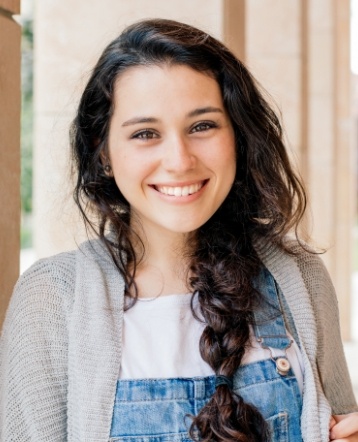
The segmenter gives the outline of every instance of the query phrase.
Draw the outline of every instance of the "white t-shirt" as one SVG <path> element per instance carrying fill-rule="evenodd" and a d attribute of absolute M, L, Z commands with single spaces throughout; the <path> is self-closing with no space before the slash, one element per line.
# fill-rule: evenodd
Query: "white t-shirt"
<path fill-rule="evenodd" d="M 191 294 L 175 294 L 154 298 L 140 298 L 135 305 L 124 313 L 122 359 L 120 379 L 184 378 L 209 376 L 214 374 L 213 370 L 201 357 L 199 350 L 199 340 L 206 324 L 195 319 L 190 308 Z M 285 352 L 277 349 L 266 349 L 262 348 L 251 331 L 251 346 L 247 349 L 241 364 L 246 364 L 285 354 Z M 299 384 L 301 391 L 303 386 L 303 367 L 301 355 L 297 345 L 294 341 L 290 348 L 286 350 L 286 355 L 291 365 Z M 198 304 L 196 298 L 194 298 L 194 307 L 197 312 Z"/>

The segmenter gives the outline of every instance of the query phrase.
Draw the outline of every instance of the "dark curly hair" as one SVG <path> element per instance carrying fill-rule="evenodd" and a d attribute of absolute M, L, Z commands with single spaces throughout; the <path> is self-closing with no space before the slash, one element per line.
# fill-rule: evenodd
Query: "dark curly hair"
<path fill-rule="evenodd" d="M 111 177 L 107 176 L 101 158 L 107 151 L 108 136 L 113 107 L 115 81 L 128 67 L 155 65 L 184 65 L 215 78 L 221 89 L 224 104 L 234 129 L 237 153 L 236 178 L 227 198 L 213 216 L 195 232 L 195 246 L 190 255 L 191 262 L 189 283 L 193 292 L 198 295 L 200 309 L 206 324 L 200 340 L 200 351 L 203 359 L 212 367 L 216 374 L 232 378 L 240 364 L 249 340 L 249 326 L 253 319 L 253 312 L 260 301 L 260 294 L 254 290 L 252 281 L 259 270 L 261 263 L 253 245 L 259 241 L 261 245 L 274 243 L 284 248 L 284 237 L 292 228 L 296 229 L 305 209 L 306 199 L 302 184 L 292 169 L 282 139 L 282 130 L 278 118 L 265 99 L 258 85 L 246 68 L 222 43 L 200 30 L 182 23 L 161 19 L 153 19 L 139 22 L 129 27 L 106 48 L 95 67 L 81 98 L 77 114 L 71 128 L 71 143 L 77 171 L 77 181 L 74 196 L 86 223 L 105 244 L 126 284 L 126 295 L 137 293 L 135 283 L 136 266 L 142 257 L 136 255 L 131 239 L 133 235 L 130 224 L 130 207 Z M 267 425 L 259 411 L 226 385 L 219 385 L 210 400 L 193 420 L 189 433 L 193 439 L 205 441 L 236 441 L 255 442 L 269 440 Z M 90 213 L 97 215 L 95 221 Z"/>

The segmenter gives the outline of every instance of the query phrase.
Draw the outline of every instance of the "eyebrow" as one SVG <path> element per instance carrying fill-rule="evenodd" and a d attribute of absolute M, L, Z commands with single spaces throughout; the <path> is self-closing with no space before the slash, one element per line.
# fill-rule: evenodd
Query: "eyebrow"
<path fill-rule="evenodd" d="M 219 108 L 208 106 L 210 107 L 205 107 L 196 109 L 192 111 L 187 114 L 188 117 L 193 117 L 202 115 L 208 113 L 223 113 L 223 110 Z M 122 127 L 138 124 L 143 123 L 156 123 L 159 121 L 157 118 L 151 117 L 135 117 L 126 121 L 122 124 Z"/>
<path fill-rule="evenodd" d="M 123 126 L 127 126 L 142 123 L 153 123 L 158 122 L 158 119 L 151 117 L 135 117 L 131 119 L 126 121 L 121 125 Z"/>
<path fill-rule="evenodd" d="M 210 113 L 215 113 L 220 112 L 218 113 L 223 113 L 223 110 L 220 108 L 208 106 L 209 107 L 199 108 L 192 111 L 187 115 L 190 117 L 199 116 L 203 114 Z"/>

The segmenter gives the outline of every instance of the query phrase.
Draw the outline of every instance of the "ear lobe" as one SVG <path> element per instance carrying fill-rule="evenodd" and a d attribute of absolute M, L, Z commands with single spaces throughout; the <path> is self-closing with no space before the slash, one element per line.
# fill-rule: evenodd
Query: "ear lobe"
<path fill-rule="evenodd" d="M 100 154 L 100 160 L 104 170 L 105 174 L 109 177 L 113 177 L 113 173 L 109 158 L 108 158 L 106 154 L 102 151 Z"/>
<path fill-rule="evenodd" d="M 108 163 L 105 164 L 104 167 L 105 174 L 110 177 L 113 177 L 113 172 L 111 166 L 108 161 Z"/>
<path fill-rule="evenodd" d="M 106 176 L 111 177 L 113 177 L 113 172 L 109 159 L 105 157 L 104 157 L 100 159 Z"/>

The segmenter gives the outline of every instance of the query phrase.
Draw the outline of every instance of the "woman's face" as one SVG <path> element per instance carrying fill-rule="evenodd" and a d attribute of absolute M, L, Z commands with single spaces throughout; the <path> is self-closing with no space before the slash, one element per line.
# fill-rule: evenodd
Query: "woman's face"
<path fill-rule="evenodd" d="M 236 168 L 236 160 L 234 132 L 228 115 L 224 108 L 220 89 L 216 81 L 209 76 L 182 65 L 164 66 L 139 66 L 130 68 L 120 75 L 116 83 L 114 113 L 111 120 L 109 136 L 109 158 L 114 178 L 119 189 L 131 206 L 131 214 L 140 220 L 145 232 L 154 231 L 159 235 L 170 232 L 185 233 L 193 232 L 205 223 L 220 206 L 230 191 L 234 180 Z"/>

